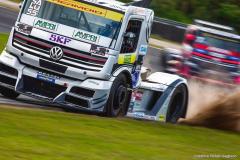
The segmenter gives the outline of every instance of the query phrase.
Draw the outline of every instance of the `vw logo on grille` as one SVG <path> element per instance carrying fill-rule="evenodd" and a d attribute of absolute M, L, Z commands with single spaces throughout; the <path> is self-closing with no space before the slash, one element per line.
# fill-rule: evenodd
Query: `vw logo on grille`
<path fill-rule="evenodd" d="M 60 47 L 56 46 L 54 47 L 50 50 L 50 56 L 53 60 L 57 61 L 61 59 L 63 56 L 63 51 Z"/>

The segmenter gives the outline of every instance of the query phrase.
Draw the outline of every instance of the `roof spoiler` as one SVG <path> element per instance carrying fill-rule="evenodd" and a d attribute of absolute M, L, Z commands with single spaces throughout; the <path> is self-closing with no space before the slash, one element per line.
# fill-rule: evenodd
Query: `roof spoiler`
<path fill-rule="evenodd" d="M 129 3 L 126 5 L 132 6 L 136 6 L 140 7 L 147 8 L 149 7 L 152 0 L 134 0 L 134 2 Z"/>

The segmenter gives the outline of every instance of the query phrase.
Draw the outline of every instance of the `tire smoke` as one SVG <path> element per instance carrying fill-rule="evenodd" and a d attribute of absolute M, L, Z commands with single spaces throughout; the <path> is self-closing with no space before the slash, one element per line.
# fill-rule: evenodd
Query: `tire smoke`
<path fill-rule="evenodd" d="M 225 130 L 240 131 L 240 93 L 238 89 L 229 89 L 221 87 L 213 86 L 208 85 L 197 82 L 189 82 L 190 94 L 190 99 L 188 111 L 187 115 L 187 119 L 179 121 L 179 124 L 191 125 L 196 126 L 201 126 L 205 127 Z"/>

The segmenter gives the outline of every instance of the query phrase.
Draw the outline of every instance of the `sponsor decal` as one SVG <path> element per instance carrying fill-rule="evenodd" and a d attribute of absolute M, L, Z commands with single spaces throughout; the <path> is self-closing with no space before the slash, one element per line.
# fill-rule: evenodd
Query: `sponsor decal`
<path fill-rule="evenodd" d="M 72 0 L 46 0 L 49 2 L 64 6 L 70 8 L 71 8 L 85 12 L 99 16 L 103 17 L 117 21 L 121 21 L 123 14 L 113 11 L 108 10 L 98 7 L 84 3 Z"/>
<path fill-rule="evenodd" d="M 124 63 L 131 63 L 131 55 L 125 55 L 124 58 Z"/>
<path fill-rule="evenodd" d="M 129 110 L 132 112 L 135 110 L 141 109 L 141 103 L 143 95 L 143 91 L 139 90 L 135 91 L 132 93 L 132 96 Z"/>
<path fill-rule="evenodd" d="M 143 96 L 143 92 L 142 91 L 138 91 L 134 93 L 135 100 L 138 101 L 142 101 Z"/>
<path fill-rule="evenodd" d="M 86 12 L 93 14 L 95 14 L 100 16 L 104 16 L 106 15 L 106 11 L 107 10 L 103 9 L 89 5 L 79 2 L 78 2 L 71 0 L 65 1 L 67 0 L 48 0 L 48 1 L 56 4 L 63 5 L 63 6 L 75 9 Z"/>
<path fill-rule="evenodd" d="M 135 114 L 134 112 L 134 117 L 137 118 L 144 118 L 145 117 L 145 113 L 143 113 L 139 112 L 139 114 L 137 111 Z"/>
<path fill-rule="evenodd" d="M 26 13 L 27 15 L 36 16 L 37 16 L 38 13 L 41 7 L 41 3 L 42 5 L 41 0 L 32 0 L 32 1 L 29 6 Z"/>
<path fill-rule="evenodd" d="M 132 74 L 132 82 L 134 87 L 136 87 L 140 76 L 140 72 L 141 71 L 137 70 L 133 72 L 135 73 Z"/>
<path fill-rule="evenodd" d="M 142 55 L 146 55 L 147 54 L 147 50 L 148 46 L 146 45 L 141 45 L 140 48 L 139 54 Z"/>
<path fill-rule="evenodd" d="M 71 39 L 64 36 L 59 35 L 55 34 L 51 34 L 50 38 L 49 39 L 49 40 L 57 43 L 66 45 L 67 43 L 71 42 Z"/>
<path fill-rule="evenodd" d="M 91 45 L 90 53 L 93 55 L 97 55 L 104 56 L 110 51 L 108 49 L 95 45 Z"/>
<path fill-rule="evenodd" d="M 165 115 L 160 115 L 159 117 L 159 121 L 164 122 L 165 120 Z"/>
<path fill-rule="evenodd" d="M 136 59 L 136 53 L 133 53 L 129 54 L 120 54 L 118 60 L 118 64 L 131 64 L 135 63 Z"/>
<path fill-rule="evenodd" d="M 48 74 L 43 72 L 38 72 L 37 75 L 37 79 L 51 83 L 56 83 L 54 82 L 58 79 L 60 79 L 60 77 L 53 75 Z"/>
<path fill-rule="evenodd" d="M 44 20 L 38 20 L 40 19 L 34 21 L 34 26 L 39 28 L 48 29 L 46 30 L 56 31 L 57 29 L 57 24 L 50 22 L 48 22 Z"/>
<path fill-rule="evenodd" d="M 81 31 L 74 31 L 73 38 L 81 40 L 83 40 L 91 42 L 97 43 L 99 39 L 99 36 L 97 36 L 93 34 L 87 32 Z"/>
<path fill-rule="evenodd" d="M 24 24 L 20 23 L 19 22 L 16 26 L 17 31 L 25 34 L 29 34 L 27 35 L 31 34 L 32 28 L 34 27 Z"/>

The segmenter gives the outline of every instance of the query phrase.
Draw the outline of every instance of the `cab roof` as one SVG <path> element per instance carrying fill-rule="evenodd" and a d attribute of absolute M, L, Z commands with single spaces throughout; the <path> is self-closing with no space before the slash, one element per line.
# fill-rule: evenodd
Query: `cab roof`
<path fill-rule="evenodd" d="M 205 27 L 196 25 L 190 25 L 189 29 L 194 30 L 198 30 L 208 33 L 214 34 L 220 36 L 229 38 L 238 40 L 239 42 L 240 40 L 240 35 L 229 32 L 224 31 L 209 27 Z"/>

